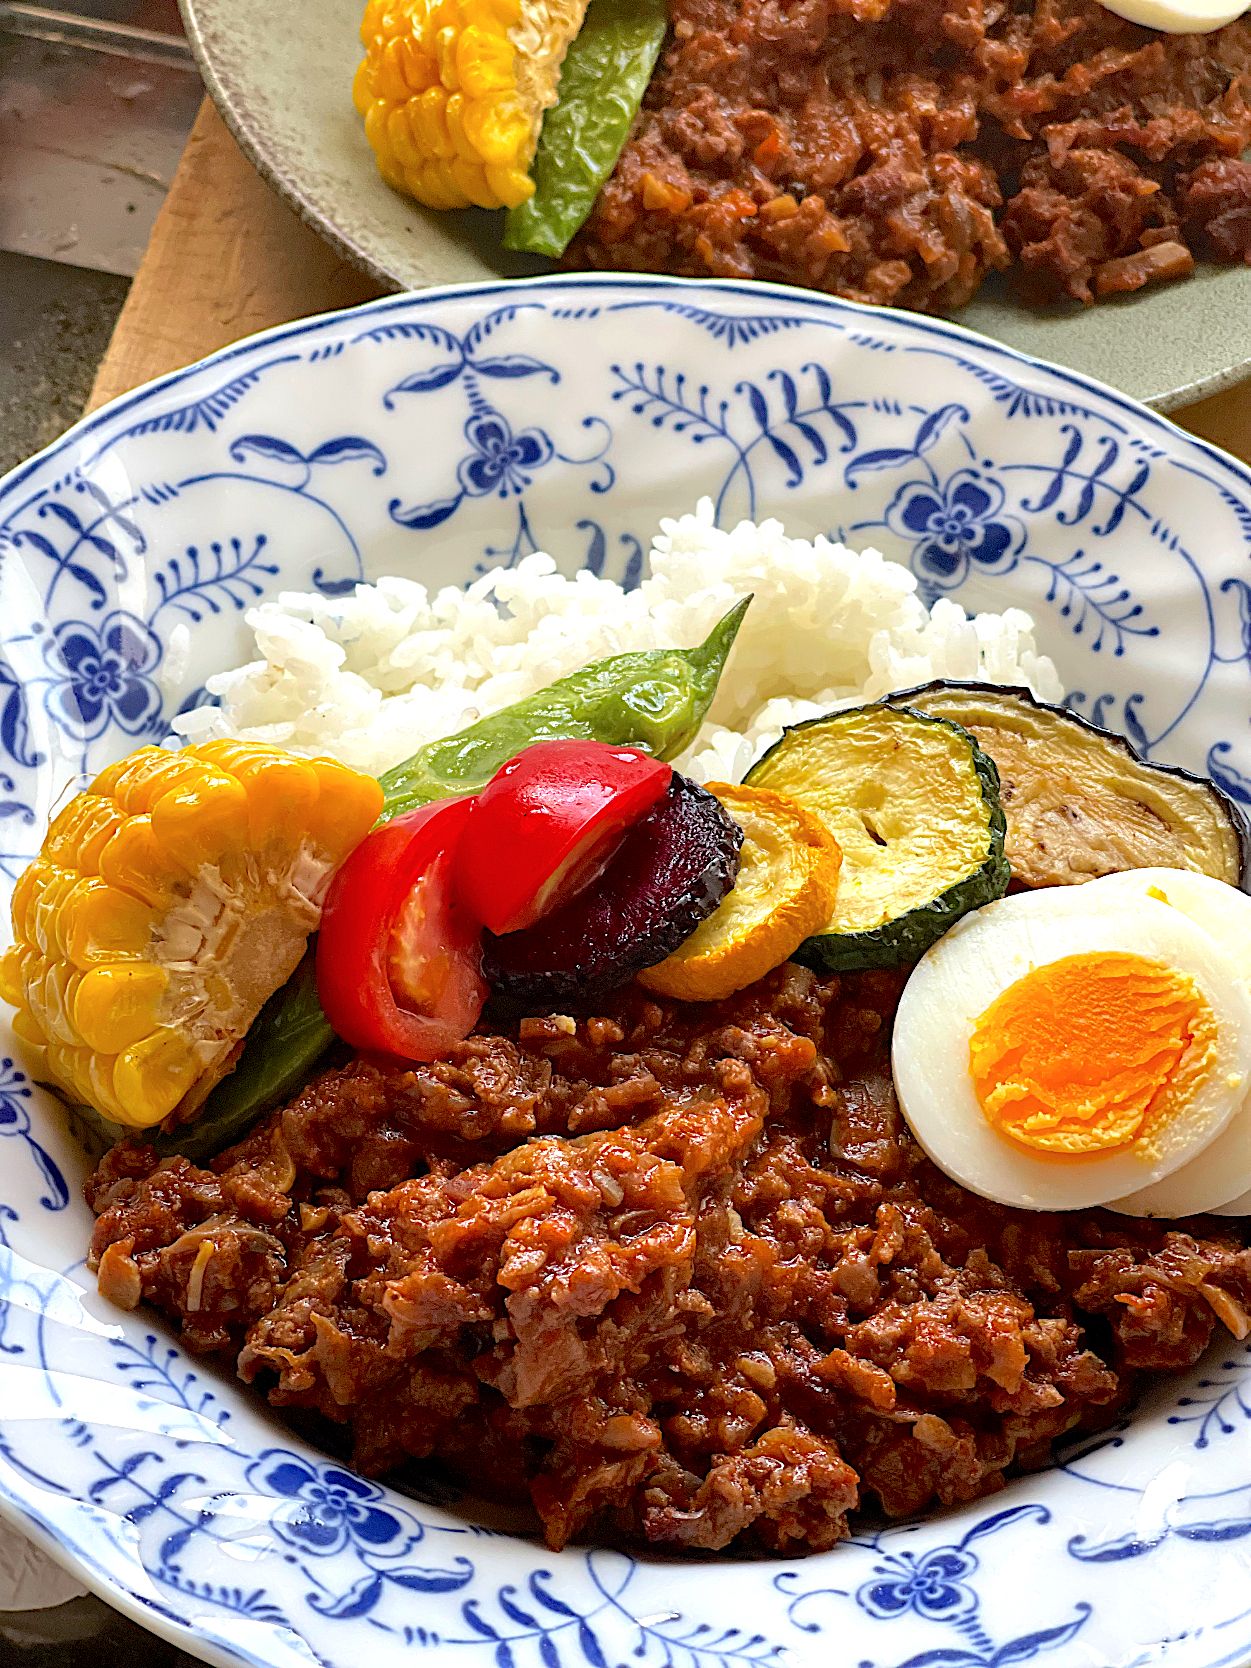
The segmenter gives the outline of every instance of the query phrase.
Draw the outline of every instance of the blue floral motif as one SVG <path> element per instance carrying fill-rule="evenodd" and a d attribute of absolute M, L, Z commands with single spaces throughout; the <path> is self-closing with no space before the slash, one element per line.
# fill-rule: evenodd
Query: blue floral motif
<path fill-rule="evenodd" d="M 464 493 L 469 496 L 482 496 L 497 490 L 500 497 L 506 497 L 510 491 L 518 497 L 531 483 L 527 473 L 549 462 L 554 455 L 554 448 L 546 433 L 536 428 L 526 428 L 514 434 L 506 419 L 498 412 L 490 411 L 467 420 L 464 432 L 474 451 L 458 465 L 457 476 Z"/>
<path fill-rule="evenodd" d="M 946 1644 L 911 1658 L 900 1668 L 918 1668 L 921 1663 L 946 1663 L 951 1668 L 1002 1668 L 1003 1664 L 1029 1661 L 1040 1653 L 1065 1645 L 1081 1631 L 1093 1614 L 1089 1603 L 1079 1603 L 1070 1619 L 996 1643 L 980 1616 L 981 1597 L 970 1581 L 979 1569 L 979 1559 L 970 1546 L 1014 1526 L 1048 1524 L 1051 1515 L 1046 1507 L 1032 1503 L 1003 1510 L 975 1522 L 958 1543 L 938 1546 L 924 1553 L 885 1551 L 886 1532 L 855 1543 L 878 1555 L 871 1578 L 849 1595 L 845 1589 L 826 1587 L 799 1588 L 800 1572 L 785 1572 L 774 1579 L 774 1587 L 789 1599 L 788 1614 L 794 1626 L 807 1633 L 823 1633 L 825 1625 L 814 1617 L 821 1601 L 851 1597 L 873 1619 L 892 1623 L 911 1615 L 923 1623 L 954 1629 L 965 1645 Z"/>
<path fill-rule="evenodd" d="M 508 305 L 489 312 L 462 337 L 440 326 L 419 322 L 385 323 L 361 334 L 359 342 L 416 341 L 435 352 L 434 360 L 410 372 L 383 395 L 384 410 L 395 410 L 398 395 L 428 394 L 460 383 L 471 411 L 462 431 L 473 450 L 456 464 L 457 493 L 412 505 L 394 497 L 387 512 L 400 525 L 415 531 L 429 531 L 450 519 L 465 501 L 494 495 L 517 498 L 520 529 L 526 529 L 526 508 L 522 495 L 532 483 L 532 472 L 555 460 L 579 466 L 599 466 L 589 483 L 591 492 L 607 492 L 615 482 L 615 469 L 605 459 L 612 440 L 612 429 L 602 418 L 586 417 L 581 426 L 602 431 L 599 448 L 584 458 L 561 453 L 545 430 L 531 425 L 515 432 L 506 416 L 482 393 L 482 381 L 514 381 L 538 376 L 556 385 L 562 377 L 554 367 L 523 352 L 501 352 L 491 338 L 523 314 L 537 310 L 534 303 Z"/>
<path fill-rule="evenodd" d="M 918 578 L 942 590 L 953 590 L 966 583 L 972 563 L 984 574 L 1002 574 L 1012 570 L 1026 541 L 1026 527 L 1014 517 L 1004 513 L 1006 493 L 997 479 L 976 469 L 962 469 L 942 483 L 916 479 L 901 485 L 884 515 L 885 524 L 900 538 L 911 543 L 911 565 Z"/>
<path fill-rule="evenodd" d="M 422 1539 L 422 1526 L 378 1505 L 384 1491 L 360 1477 L 332 1465 L 315 1469 L 297 1455 L 281 1449 L 266 1449 L 248 1469 L 248 1481 L 265 1492 L 286 1498 L 270 1517 L 273 1528 L 286 1542 L 315 1557 L 333 1557 L 353 1542 L 373 1554 L 401 1555 Z"/>
<path fill-rule="evenodd" d="M 856 1592 L 856 1600 L 869 1614 L 888 1620 L 910 1609 L 927 1620 L 953 1622 L 972 1614 L 978 1607 L 978 1595 L 962 1580 L 977 1568 L 977 1557 L 961 1547 L 948 1546 L 936 1549 L 919 1557 L 909 1552 L 888 1555 L 876 1569 L 874 1579 L 862 1585 Z"/>
<path fill-rule="evenodd" d="M 43 755 L 31 748 L 29 740 L 29 716 L 25 689 L 6 664 L 0 661 L 0 695 L 4 701 L 0 712 L 0 743 L 9 757 L 22 769 L 35 769 L 43 762 Z"/>
<path fill-rule="evenodd" d="M 45 706 L 51 718 L 78 741 L 96 740 L 112 723 L 133 737 L 152 730 L 159 718 L 162 704 L 161 693 L 149 675 L 161 660 L 162 646 L 155 634 L 133 615 L 120 611 L 108 615 L 98 629 L 84 621 L 60 621 L 44 650 L 49 667 L 63 674 L 53 679 L 45 694 Z"/>
<path fill-rule="evenodd" d="M 17 1068 L 12 1058 L 4 1057 L 0 1062 L 0 1138 L 16 1137 L 24 1142 L 43 1180 L 46 1190 L 38 1201 L 44 1209 L 54 1211 L 64 1210 L 69 1201 L 69 1189 L 58 1165 L 31 1132 L 30 1107 L 32 1092 L 24 1073 Z"/>

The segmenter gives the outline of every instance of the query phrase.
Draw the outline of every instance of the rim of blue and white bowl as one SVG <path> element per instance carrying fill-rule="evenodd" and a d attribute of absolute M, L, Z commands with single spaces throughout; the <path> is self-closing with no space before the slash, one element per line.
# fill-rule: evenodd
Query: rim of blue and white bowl
<path fill-rule="evenodd" d="M 822 293 L 766 282 L 726 279 L 706 280 L 658 275 L 581 272 L 443 285 L 385 296 L 358 305 L 279 324 L 239 339 L 184 367 L 177 368 L 121 394 L 76 421 L 62 435 L 0 478 L 0 501 L 40 466 L 122 413 L 198 373 L 247 354 L 258 347 L 315 332 L 345 318 L 398 310 L 419 301 L 422 305 L 487 296 L 508 300 L 519 294 L 551 288 L 638 289 L 770 297 L 790 307 L 801 306 L 877 319 L 896 327 L 901 321 L 913 328 L 964 343 L 979 354 L 1039 370 L 1085 391 L 1092 391 L 1191 447 L 1211 461 L 1230 469 L 1251 487 L 1251 465 L 1187 430 L 1171 418 L 1101 380 L 1008 347 L 945 318 L 858 303 Z"/>

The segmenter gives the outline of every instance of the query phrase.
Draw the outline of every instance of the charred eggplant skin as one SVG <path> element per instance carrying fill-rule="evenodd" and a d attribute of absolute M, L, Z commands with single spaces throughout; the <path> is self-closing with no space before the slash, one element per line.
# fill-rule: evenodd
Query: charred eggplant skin
<path fill-rule="evenodd" d="M 632 828 L 599 880 L 561 908 L 529 928 L 499 936 L 483 932 L 483 971 L 504 1002 L 521 1010 L 579 1009 L 630 981 L 640 971 L 667 958 L 720 903 L 737 879 L 743 835 L 740 827 L 713 795 L 675 772 L 668 789 L 652 811 Z"/>
<path fill-rule="evenodd" d="M 1227 833 L 1201 870 L 1251 893 L 1251 822 L 1244 811 L 1206 775 L 1144 758 L 1122 734 L 1098 725 L 1066 707 L 1039 702 L 1027 688 L 992 685 L 953 680 L 939 680 L 889 695 L 888 704 L 936 714 L 974 728 L 983 749 L 995 757 L 994 739 L 989 729 L 976 723 L 977 703 L 1007 711 L 1018 705 L 1026 718 L 1039 723 L 1054 723 L 1059 734 L 1066 728 L 1108 744 L 1110 760 L 1123 759 L 1148 782 L 1157 779 L 1161 792 L 1170 780 L 1204 795 L 1212 807 L 1214 823 L 1223 823 Z M 1002 796 L 1008 823 L 1007 851 L 1014 862 L 1014 877 L 1027 885 L 1071 883 L 1078 877 L 1048 874 L 1043 866 L 1035 870 L 1022 855 L 1018 813 L 1014 807 L 1016 784 L 1007 779 Z M 1162 861 L 1158 851 L 1144 853 L 1141 862 L 1119 864 L 1114 867 L 1160 866 Z M 1079 877 L 1086 880 L 1113 869 L 1093 868 Z M 1000 774 L 1005 776 L 1006 760 L 999 759 Z M 1080 830 L 1075 823 L 1071 836 L 1080 839 Z"/>

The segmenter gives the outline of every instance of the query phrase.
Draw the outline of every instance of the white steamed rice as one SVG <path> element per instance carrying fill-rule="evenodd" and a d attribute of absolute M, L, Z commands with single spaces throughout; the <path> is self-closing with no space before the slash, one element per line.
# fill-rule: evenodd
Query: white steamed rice
<path fill-rule="evenodd" d="M 969 617 L 946 598 L 926 609 L 910 572 L 871 549 L 858 553 L 825 540 L 789 539 L 779 521 L 743 522 L 727 533 L 714 527 L 711 500 L 703 499 L 693 514 L 662 521 L 651 550 L 650 575 L 633 592 L 584 571 L 567 580 L 544 553 L 486 574 L 465 590 L 449 587 L 434 594 L 410 579 L 386 578 L 339 599 L 287 592 L 247 613 L 259 659 L 208 680 L 221 705 L 198 708 L 173 720 L 183 741 L 223 736 L 270 742 L 304 754 L 324 753 L 377 776 L 425 743 L 450 733 L 601 657 L 628 651 L 697 645 L 738 597 L 754 594 L 706 725 L 676 766 L 697 780 L 738 780 L 788 723 L 942 677 L 1027 685 L 1040 700 L 1057 701 L 1063 692 L 1053 663 L 1036 650 L 1032 617 L 1018 609 Z"/>

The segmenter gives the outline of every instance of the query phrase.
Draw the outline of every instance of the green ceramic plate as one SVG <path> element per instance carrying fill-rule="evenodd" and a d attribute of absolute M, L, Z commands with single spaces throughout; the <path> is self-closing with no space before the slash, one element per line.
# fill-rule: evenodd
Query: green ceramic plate
<path fill-rule="evenodd" d="M 187 31 L 209 91 L 231 131 L 258 170 L 308 224 L 384 286 L 407 289 L 548 271 L 550 262 L 507 253 L 500 246 L 502 215 L 475 210 L 439 215 L 394 192 L 380 180 L 351 99 L 351 81 L 361 54 L 358 29 L 363 0 L 180 0 Z M 956 321 L 1023 352 L 1092 375 L 1165 412 L 1251 377 L 1251 267 L 1233 268 L 1201 267 L 1192 279 L 1086 309 L 1070 303 L 1045 312 L 1025 310 L 995 278 Z"/>

